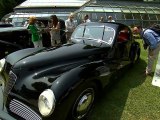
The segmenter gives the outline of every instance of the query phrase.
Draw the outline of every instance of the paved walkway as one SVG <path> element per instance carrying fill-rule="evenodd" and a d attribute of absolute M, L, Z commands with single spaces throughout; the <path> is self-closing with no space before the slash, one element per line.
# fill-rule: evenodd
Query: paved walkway
<path fill-rule="evenodd" d="M 160 87 L 160 51 L 159 54 L 157 62 L 156 67 L 153 78 L 152 83 L 152 85 Z"/>

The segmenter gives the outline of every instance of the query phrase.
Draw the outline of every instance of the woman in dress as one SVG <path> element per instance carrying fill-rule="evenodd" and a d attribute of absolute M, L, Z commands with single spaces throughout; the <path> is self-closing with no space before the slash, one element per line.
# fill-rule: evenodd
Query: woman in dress
<path fill-rule="evenodd" d="M 51 40 L 51 46 L 56 46 L 61 44 L 60 33 L 60 24 L 56 15 L 53 15 L 49 18 L 51 18 L 50 30 Z"/>

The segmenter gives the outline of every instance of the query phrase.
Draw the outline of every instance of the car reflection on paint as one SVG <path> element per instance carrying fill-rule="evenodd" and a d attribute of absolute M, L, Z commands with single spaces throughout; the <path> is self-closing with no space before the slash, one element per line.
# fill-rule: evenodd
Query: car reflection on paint
<path fill-rule="evenodd" d="M 8 114 L 13 116 L 13 118 L 23 119 L 30 120 L 43 120 L 41 119 L 49 120 L 53 119 L 54 120 L 81 120 L 87 117 L 97 97 L 99 91 L 111 83 L 116 82 L 115 80 L 119 79 L 121 74 L 127 69 L 123 69 L 130 64 L 134 65 L 135 61 L 139 59 L 140 53 L 140 48 L 139 43 L 134 41 L 133 39 L 131 30 L 125 25 L 117 23 L 84 23 L 77 27 L 72 35 L 71 39 L 73 43 L 55 47 L 51 48 L 31 48 L 18 51 L 13 53 L 9 55 L 5 58 L 5 63 L 2 69 L 1 73 L 5 82 L 4 97 L 4 104 L 7 108 Z M 128 29 L 127 33 L 127 37 L 124 41 L 119 39 L 120 37 L 120 32 L 122 32 L 124 28 Z"/>

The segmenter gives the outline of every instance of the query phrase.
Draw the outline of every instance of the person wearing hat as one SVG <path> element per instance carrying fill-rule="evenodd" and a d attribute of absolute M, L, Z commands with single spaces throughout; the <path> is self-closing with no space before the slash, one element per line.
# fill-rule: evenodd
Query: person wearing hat
<path fill-rule="evenodd" d="M 40 32 L 36 26 L 36 21 L 37 21 L 36 17 L 32 16 L 29 18 L 29 24 L 27 28 L 31 34 L 31 39 L 35 48 L 39 47 L 43 47 L 42 43 L 42 39 L 40 37 Z"/>
<path fill-rule="evenodd" d="M 66 34 L 66 38 L 68 43 L 72 42 L 70 40 L 70 39 L 73 32 L 76 27 L 76 24 L 74 20 L 74 16 L 73 13 L 71 13 L 68 18 L 69 19 L 65 20 Z"/>

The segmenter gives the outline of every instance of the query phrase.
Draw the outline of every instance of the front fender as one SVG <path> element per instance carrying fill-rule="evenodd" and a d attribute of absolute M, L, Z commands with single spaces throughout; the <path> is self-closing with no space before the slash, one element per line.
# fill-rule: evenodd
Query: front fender
<path fill-rule="evenodd" d="M 102 61 L 98 61 L 98 62 L 91 63 L 80 66 L 73 69 L 63 74 L 53 82 L 51 89 L 53 90 L 56 98 L 56 101 L 60 101 L 65 97 L 69 95 L 71 91 L 73 91 L 81 82 L 85 82 L 87 80 L 92 80 L 90 81 L 97 79 L 99 79 L 100 73 L 101 72 L 97 69 L 99 66 L 103 66 L 103 62 Z"/>

